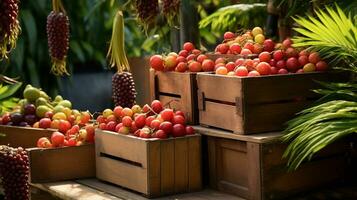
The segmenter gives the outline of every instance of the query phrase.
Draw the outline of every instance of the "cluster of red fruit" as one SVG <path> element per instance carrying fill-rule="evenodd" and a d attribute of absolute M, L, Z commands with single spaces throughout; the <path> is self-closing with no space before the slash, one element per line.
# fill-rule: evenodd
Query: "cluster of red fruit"
<path fill-rule="evenodd" d="M 171 109 L 164 109 L 160 101 L 154 100 L 149 107 L 148 103 L 141 108 L 139 105 L 135 105 L 131 108 L 123 108 L 120 106 L 116 106 L 113 111 L 109 109 L 104 110 L 103 114 L 96 119 L 99 124 L 99 129 L 111 131 L 126 135 L 130 134 L 138 137 L 145 138 L 157 138 L 164 139 L 170 137 L 178 137 L 195 134 L 193 127 L 185 125 L 185 117 L 183 111 L 177 111 L 175 112 Z"/>
<path fill-rule="evenodd" d="M 82 112 L 81 123 L 78 124 L 72 123 L 66 119 L 56 119 L 49 117 L 42 118 L 35 126 L 35 127 L 47 129 L 48 128 L 56 129 L 59 131 L 54 132 L 50 139 L 43 137 L 39 139 L 37 143 L 37 147 L 43 148 L 47 148 L 69 146 L 78 146 L 84 143 L 94 143 L 94 136 L 95 128 L 93 124 L 89 124 L 91 117 L 89 112 Z"/>
<path fill-rule="evenodd" d="M 208 58 L 205 54 L 201 54 L 201 50 L 195 49 L 194 45 L 190 42 L 185 42 L 183 48 L 178 54 L 174 52 L 169 53 L 167 56 L 157 55 L 153 55 L 150 59 L 150 66 L 157 71 L 170 71 L 183 72 L 190 71 L 188 72 L 214 71 L 214 61 Z"/>
<path fill-rule="evenodd" d="M 299 51 L 292 47 L 292 42 L 290 39 L 286 39 L 280 44 L 276 44 L 278 49 L 272 52 L 264 51 L 259 54 L 258 58 L 252 59 L 247 59 L 239 58 L 234 62 L 230 62 L 226 63 L 225 59 L 221 58 L 218 58 L 215 63 L 215 70 L 216 74 L 234 76 L 254 76 L 267 75 L 278 74 L 297 73 L 301 73 L 317 71 L 327 71 L 327 63 L 321 59 L 317 52 L 308 52 L 307 50 L 303 50 Z"/>
<path fill-rule="evenodd" d="M 238 55 L 247 56 L 251 54 L 258 54 L 264 51 L 271 52 L 275 49 L 275 44 L 273 40 L 265 38 L 262 28 L 256 27 L 251 30 L 253 31 L 248 31 L 241 35 L 236 36 L 233 32 L 226 32 L 224 35 L 224 41 L 215 48 L 215 54 L 233 54 Z"/>

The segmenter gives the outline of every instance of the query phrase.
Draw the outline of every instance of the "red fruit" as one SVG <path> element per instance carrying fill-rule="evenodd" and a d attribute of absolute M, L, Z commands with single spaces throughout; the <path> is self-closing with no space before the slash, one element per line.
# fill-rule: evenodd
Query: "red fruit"
<path fill-rule="evenodd" d="M 85 127 L 86 133 L 87 131 L 87 136 L 86 141 L 92 143 L 94 143 L 95 129 L 93 125 L 86 125 Z"/>
<path fill-rule="evenodd" d="M 244 58 L 240 58 L 235 61 L 236 66 L 240 66 L 244 65 L 245 61 L 245 59 Z"/>
<path fill-rule="evenodd" d="M 64 146 L 66 146 L 64 147 L 68 146 L 68 140 L 65 139 L 63 145 Z"/>
<path fill-rule="evenodd" d="M 254 44 L 250 42 L 248 42 L 244 45 L 244 49 L 247 49 L 251 51 L 249 52 L 253 52 L 254 50 Z M 242 52 L 241 53 L 242 55 Z"/>
<path fill-rule="evenodd" d="M 186 58 L 189 54 L 190 53 L 186 50 L 181 50 L 178 55 L 181 56 L 185 57 Z"/>
<path fill-rule="evenodd" d="M 185 136 L 186 134 L 186 130 L 184 125 L 180 124 L 175 124 L 172 128 L 172 136 L 174 137 L 178 137 Z"/>
<path fill-rule="evenodd" d="M 145 104 L 142 109 L 142 112 L 148 114 L 148 115 L 152 115 L 153 114 L 151 110 L 151 107 L 147 104 Z"/>
<path fill-rule="evenodd" d="M 159 127 L 159 129 L 164 131 L 166 134 L 170 134 L 172 131 L 173 126 L 171 122 L 165 121 L 166 122 L 162 122 Z"/>
<path fill-rule="evenodd" d="M 165 70 L 170 71 L 174 70 L 177 64 L 176 57 L 171 55 L 172 56 L 169 56 L 165 57 L 164 62 L 164 66 Z"/>
<path fill-rule="evenodd" d="M 180 111 L 176 111 L 175 113 L 175 117 L 176 115 L 180 115 L 184 117 L 185 117 L 185 116 L 184 112 Z"/>
<path fill-rule="evenodd" d="M 150 125 L 150 129 L 151 128 L 155 130 L 158 130 L 161 124 L 161 121 L 160 121 L 156 119 L 152 121 Z"/>
<path fill-rule="evenodd" d="M 278 72 L 278 68 L 274 67 L 271 67 L 271 74 L 277 74 Z"/>
<path fill-rule="evenodd" d="M 121 127 L 123 127 L 123 125 L 124 124 L 120 123 L 118 124 L 117 124 L 115 128 L 115 132 L 118 132 Z"/>
<path fill-rule="evenodd" d="M 139 129 L 133 133 L 134 136 L 139 137 L 140 137 L 140 133 L 141 129 Z"/>
<path fill-rule="evenodd" d="M 183 44 L 183 49 L 189 52 L 190 52 L 195 49 L 195 47 L 191 42 L 187 42 Z"/>
<path fill-rule="evenodd" d="M 187 56 L 186 60 L 189 61 L 194 60 L 197 56 L 193 54 L 189 54 L 191 55 Z"/>
<path fill-rule="evenodd" d="M 321 59 L 319 55 L 319 53 L 315 52 L 314 52 L 310 54 L 308 58 L 310 63 L 317 64 Z"/>
<path fill-rule="evenodd" d="M 277 62 L 273 59 L 272 58 L 269 62 L 269 64 L 273 67 L 275 67 Z"/>
<path fill-rule="evenodd" d="M 296 73 L 304 73 L 304 70 L 302 69 L 300 69 L 295 72 Z"/>
<path fill-rule="evenodd" d="M 270 53 L 265 51 L 265 52 L 260 53 L 259 56 L 259 61 L 262 62 L 269 62 L 271 59 Z"/>
<path fill-rule="evenodd" d="M 202 67 L 201 63 L 200 63 L 196 61 L 193 61 L 189 63 L 189 70 L 192 72 L 198 72 L 202 71 Z"/>
<path fill-rule="evenodd" d="M 150 60 L 150 66 L 154 69 L 158 71 L 163 71 L 164 69 L 164 63 L 163 59 L 161 55 L 155 55 L 151 57 Z"/>
<path fill-rule="evenodd" d="M 255 65 L 253 60 L 249 59 L 246 59 L 245 64 L 248 70 L 248 71 L 255 70 L 254 68 L 254 64 Z"/>
<path fill-rule="evenodd" d="M 301 56 L 299 56 L 298 61 L 301 67 L 302 66 L 303 66 L 309 62 L 308 57 L 309 56 L 303 55 Z"/>
<path fill-rule="evenodd" d="M 274 41 L 270 39 L 266 39 L 263 44 L 264 47 L 263 50 L 268 52 L 272 52 L 274 50 L 275 46 L 275 45 Z"/>
<path fill-rule="evenodd" d="M 106 125 L 106 129 L 105 130 L 111 131 L 115 131 L 115 127 L 116 129 L 117 123 L 112 121 L 110 123 L 109 121 Z"/>
<path fill-rule="evenodd" d="M 271 74 L 271 66 L 266 62 L 260 62 L 256 67 L 256 69 L 259 73 L 261 75 L 267 75 Z"/>
<path fill-rule="evenodd" d="M 216 74 L 223 75 L 227 75 L 228 71 L 228 69 L 227 68 L 222 66 L 223 67 L 218 67 L 215 72 Z"/>
<path fill-rule="evenodd" d="M 150 129 L 146 128 L 144 128 L 140 130 L 139 136 L 142 138 L 150 138 L 151 137 L 151 133 Z"/>
<path fill-rule="evenodd" d="M 288 71 L 284 68 L 282 68 L 278 70 L 278 74 L 288 74 Z"/>
<path fill-rule="evenodd" d="M 65 137 L 62 133 L 55 131 L 57 132 L 53 132 L 51 138 L 52 145 L 55 147 L 63 146 L 64 141 Z"/>
<path fill-rule="evenodd" d="M 72 126 L 75 122 L 76 118 L 74 115 L 69 115 L 71 116 L 68 116 L 67 120 L 69 121 Z M 82 121 L 81 122 L 82 124 Z M 84 123 L 83 122 L 83 124 L 84 124 Z"/>
<path fill-rule="evenodd" d="M 218 58 L 215 60 L 215 64 L 223 63 L 224 65 L 226 62 L 227 61 L 223 58 Z"/>
<path fill-rule="evenodd" d="M 106 120 L 106 122 L 114 121 L 115 123 L 117 120 L 117 118 L 113 115 L 109 115 Z M 120 117 L 119 116 L 119 118 L 120 118 Z"/>
<path fill-rule="evenodd" d="M 259 72 L 258 72 L 254 70 L 252 72 L 251 70 L 248 74 L 248 77 L 251 77 L 260 76 Z"/>
<path fill-rule="evenodd" d="M 104 130 L 106 130 L 106 123 L 100 123 L 99 125 L 99 129 Z"/>
<path fill-rule="evenodd" d="M 230 46 L 230 50 L 232 54 L 239 54 L 240 53 L 242 49 L 240 45 L 238 43 L 234 43 Z"/>
<path fill-rule="evenodd" d="M 47 118 L 42 118 L 41 120 L 40 118 L 39 124 L 39 128 L 44 128 L 44 129 L 52 127 L 51 126 L 51 121 L 52 123 L 51 119 Z M 4 122 L 4 118 L 3 116 L 3 120 Z"/>
<path fill-rule="evenodd" d="M 205 59 L 202 63 L 202 67 L 203 71 L 213 71 L 215 66 L 215 63 L 210 59 Z"/>
<path fill-rule="evenodd" d="M 151 107 L 155 113 L 160 113 L 163 109 L 163 107 L 160 101 L 158 100 L 154 100 L 153 102 L 152 100 Z"/>
<path fill-rule="evenodd" d="M 224 66 L 227 68 L 228 72 L 233 71 L 234 71 L 234 70 L 236 66 L 234 62 L 229 62 Z"/>
<path fill-rule="evenodd" d="M 285 54 L 288 58 L 293 57 L 297 57 L 298 55 L 298 53 L 294 48 L 290 47 L 286 49 Z"/>
<path fill-rule="evenodd" d="M 195 131 L 193 127 L 191 126 L 186 126 L 185 130 L 186 128 L 186 135 L 191 135 L 195 134 Z"/>
<path fill-rule="evenodd" d="M 75 138 L 71 138 L 68 140 L 68 144 L 66 145 L 71 146 L 76 146 L 77 142 Z"/>
<path fill-rule="evenodd" d="M 44 118 L 47 118 L 52 119 L 53 115 L 54 115 L 52 111 L 47 111 L 44 116 L 46 117 Z"/>
<path fill-rule="evenodd" d="M 235 74 L 238 76 L 248 76 L 248 72 L 249 73 L 247 68 L 243 66 L 240 66 L 236 69 Z"/>
<path fill-rule="evenodd" d="M 222 54 L 226 54 L 228 52 L 229 48 L 229 46 L 225 43 L 221 43 L 223 44 L 219 44 L 217 47 L 217 51 L 221 53 Z"/>
<path fill-rule="evenodd" d="M 185 118 L 183 116 L 179 115 L 175 115 L 172 120 L 172 123 L 175 124 L 180 124 L 185 125 Z"/>
<path fill-rule="evenodd" d="M 183 62 L 187 62 L 186 58 L 182 56 L 178 56 L 176 59 L 177 64 L 178 63 Z"/>
<path fill-rule="evenodd" d="M 277 50 L 279 51 L 275 51 L 273 54 L 273 56 L 274 60 L 279 61 L 283 59 L 284 57 L 284 52 L 281 50 Z"/>
<path fill-rule="evenodd" d="M 299 65 L 299 63 L 297 59 L 298 58 L 293 57 L 289 58 L 286 62 L 286 66 L 289 71 L 294 71 L 294 73 L 297 69 L 298 71 Z"/>
<path fill-rule="evenodd" d="M 192 54 L 197 55 L 201 54 L 201 51 L 197 49 L 193 49 L 195 50 L 192 50 Z"/>
<path fill-rule="evenodd" d="M 78 125 L 75 125 L 71 127 L 66 133 L 68 133 L 70 135 L 74 135 L 79 132 L 80 128 Z"/>
<path fill-rule="evenodd" d="M 224 39 L 227 40 L 233 39 L 235 36 L 236 35 L 232 32 L 225 32 L 224 35 Z"/>
<path fill-rule="evenodd" d="M 46 137 L 42 137 L 38 139 L 37 143 L 37 147 L 41 148 L 45 148 L 47 146 L 49 146 L 47 145 L 51 143 L 50 142 L 48 138 Z"/>
<path fill-rule="evenodd" d="M 154 133 L 156 138 L 164 139 L 168 138 L 168 135 L 162 130 L 158 130 Z"/>
<path fill-rule="evenodd" d="M 8 112 L 6 115 L 5 113 L 2 117 L 2 124 L 6 124 L 10 122 L 11 120 L 10 115 Z"/>
<path fill-rule="evenodd" d="M 98 123 L 106 123 L 106 119 L 103 115 L 99 115 L 96 120 Z M 114 112 L 114 114 L 115 114 L 115 113 Z"/>
<path fill-rule="evenodd" d="M 315 68 L 316 66 L 316 71 L 326 71 L 328 66 L 327 67 L 327 63 L 324 61 L 320 61 L 316 63 Z"/>
<path fill-rule="evenodd" d="M 160 113 L 163 120 L 166 121 L 171 121 L 173 119 L 174 115 L 174 113 L 172 109 L 165 109 Z"/>
<path fill-rule="evenodd" d="M 179 62 L 175 69 L 175 71 L 180 72 L 185 72 L 188 68 L 187 63 L 184 62 L 180 62 L 180 64 Z"/>
<path fill-rule="evenodd" d="M 69 130 L 70 130 L 72 125 L 71 124 L 71 123 L 66 120 L 60 120 L 59 123 L 59 132 L 64 133 L 65 133 Z"/>
<path fill-rule="evenodd" d="M 263 50 L 263 46 L 260 44 L 256 43 L 255 45 L 254 43 L 254 48 L 252 52 L 252 53 L 256 54 L 260 54 Z"/>
<path fill-rule="evenodd" d="M 127 135 L 130 133 L 130 128 L 129 127 L 121 126 L 123 127 L 119 128 L 118 133 L 122 134 Z"/>
<path fill-rule="evenodd" d="M 241 53 L 240 54 L 245 56 L 248 55 L 252 54 L 252 51 L 248 49 L 242 49 Z"/>
<path fill-rule="evenodd" d="M 138 129 L 138 128 L 135 123 L 136 122 L 132 122 L 132 124 L 130 128 L 130 133 L 135 133 Z"/>
<path fill-rule="evenodd" d="M 139 115 L 135 117 L 135 121 L 133 122 L 135 122 L 135 126 L 138 128 L 143 128 L 146 124 L 146 115 L 144 114 L 139 114 Z"/>
<path fill-rule="evenodd" d="M 290 47 L 291 47 L 292 43 L 293 43 L 291 39 L 289 38 L 285 39 L 282 43 L 282 46 L 286 49 Z"/>
<path fill-rule="evenodd" d="M 209 58 L 205 55 L 202 54 L 197 57 L 197 61 L 201 63 L 206 59 L 207 59 Z"/>
<path fill-rule="evenodd" d="M 127 116 L 126 116 L 122 118 L 122 122 L 124 126 L 129 127 L 131 127 L 133 121 L 131 117 Z"/>
<path fill-rule="evenodd" d="M 286 66 L 286 64 L 285 60 L 281 60 L 277 61 L 277 62 L 275 66 L 280 69 L 283 68 L 287 67 Z"/>
<path fill-rule="evenodd" d="M 309 52 L 307 50 L 303 50 L 299 52 L 299 56 L 307 56 L 308 57 L 309 56 Z"/>
<path fill-rule="evenodd" d="M 145 125 L 149 127 L 151 124 L 151 122 L 156 118 L 152 116 L 150 116 L 146 118 L 146 124 Z"/>

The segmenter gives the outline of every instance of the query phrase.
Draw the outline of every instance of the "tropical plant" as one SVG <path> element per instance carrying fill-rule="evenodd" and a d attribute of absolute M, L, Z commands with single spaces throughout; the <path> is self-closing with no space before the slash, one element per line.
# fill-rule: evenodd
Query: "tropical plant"
<path fill-rule="evenodd" d="M 315 90 L 315 92 L 324 95 L 321 99 L 316 102 L 313 106 L 300 112 L 296 118 L 288 122 L 286 130 L 284 131 L 283 142 L 290 142 L 283 156 L 288 159 L 288 167 L 291 171 L 297 169 L 303 161 L 309 160 L 319 151 L 335 141 L 352 134 L 357 133 L 357 83 L 321 83 L 326 89 Z M 350 13 L 346 15 L 337 5 L 336 8 L 327 7 L 323 10 L 319 9 L 315 11 L 316 18 L 310 15 L 306 18 L 299 17 L 294 20 L 302 27 L 294 29 L 302 35 L 297 37 L 294 40 L 296 47 L 302 47 L 309 46 L 309 48 L 319 51 L 323 57 L 331 59 L 334 64 L 339 64 L 335 68 L 351 71 L 355 76 L 357 73 L 356 67 L 357 53 L 357 30 L 356 23 Z"/>
<path fill-rule="evenodd" d="M 22 83 L 15 80 L 2 75 L 0 75 L 0 115 L 1 115 L 5 112 L 12 110 L 17 104 L 19 100 L 18 98 L 12 96 L 19 90 L 20 86 L 21 88 Z"/>

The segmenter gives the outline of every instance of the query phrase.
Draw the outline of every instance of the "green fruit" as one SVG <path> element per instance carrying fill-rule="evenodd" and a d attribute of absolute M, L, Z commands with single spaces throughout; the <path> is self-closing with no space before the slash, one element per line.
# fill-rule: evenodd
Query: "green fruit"
<path fill-rule="evenodd" d="M 59 112 L 63 112 L 62 111 L 64 108 L 64 106 L 60 105 L 56 105 L 58 106 L 55 106 L 53 111 L 54 113 L 55 114 Z"/>
<path fill-rule="evenodd" d="M 41 118 L 45 117 L 45 113 L 49 111 L 52 111 L 52 109 L 51 109 L 45 105 L 41 105 L 37 107 L 36 110 L 36 115 Z"/>
<path fill-rule="evenodd" d="M 40 91 L 40 97 L 41 97 L 47 100 L 48 101 L 50 101 L 50 97 L 43 91 Z"/>
<path fill-rule="evenodd" d="M 21 99 L 18 104 L 20 107 L 21 113 L 25 112 L 24 111 L 24 107 L 28 104 L 29 104 L 28 100 L 26 99 Z"/>
<path fill-rule="evenodd" d="M 64 100 L 60 102 L 59 101 L 58 105 L 61 105 L 65 107 L 70 108 L 72 107 L 72 103 L 71 102 L 67 100 Z"/>
<path fill-rule="evenodd" d="M 63 97 L 61 95 L 57 95 L 54 100 L 55 102 L 59 102 L 63 101 Z"/>
<path fill-rule="evenodd" d="M 26 87 L 26 88 L 23 93 L 24 98 L 31 102 L 33 102 L 40 97 L 40 90 L 36 88 L 32 87 Z"/>
<path fill-rule="evenodd" d="M 27 85 L 26 85 L 25 89 L 32 88 L 33 86 L 29 84 Z"/>

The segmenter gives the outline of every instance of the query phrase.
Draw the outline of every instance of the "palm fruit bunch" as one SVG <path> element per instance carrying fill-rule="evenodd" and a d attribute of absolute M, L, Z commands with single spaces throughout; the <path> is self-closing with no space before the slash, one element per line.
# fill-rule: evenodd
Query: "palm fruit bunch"
<path fill-rule="evenodd" d="M 157 15 L 158 15 L 159 11 L 159 5 L 158 0 L 135 0 L 135 8 L 137 12 L 139 21 L 143 24 L 145 29 L 147 30 L 148 26 L 154 22 Z"/>
<path fill-rule="evenodd" d="M 4 57 L 6 59 L 7 58 L 7 54 L 16 46 L 16 41 L 21 30 L 20 25 L 18 19 L 18 9 L 19 11 L 18 5 L 19 1 L 17 0 L 1 0 L 0 3 L 0 55 L 0 59 L 1 61 Z"/>
<path fill-rule="evenodd" d="M 170 25 L 172 25 L 178 20 L 177 17 L 180 9 L 180 5 L 181 1 L 179 0 L 162 0 L 162 12 L 165 17 Z"/>
<path fill-rule="evenodd" d="M 68 74 L 66 67 L 66 58 L 69 47 L 69 20 L 67 15 L 60 0 L 53 0 L 53 9 L 47 18 L 47 34 L 49 50 L 49 55 L 50 53 L 52 63 L 51 72 L 56 75 L 60 75 Z"/>
<path fill-rule="evenodd" d="M 14 148 L 4 145 L 0 145 L 0 172 L 2 187 L 4 188 L 5 200 L 26 200 L 30 199 L 29 190 L 28 177 L 29 179 L 29 161 L 27 151 L 20 147 Z"/>
<path fill-rule="evenodd" d="M 125 44 L 124 39 L 124 20 L 122 11 L 118 10 L 114 19 L 113 24 L 112 36 L 108 53 L 107 55 L 110 59 L 110 67 L 117 67 L 117 72 L 113 75 L 112 80 L 112 95 L 115 105 L 119 105 L 123 107 L 131 107 L 135 104 L 136 94 L 135 85 L 133 77 L 130 72 L 130 68 L 128 60 L 126 56 L 124 44 Z"/>

